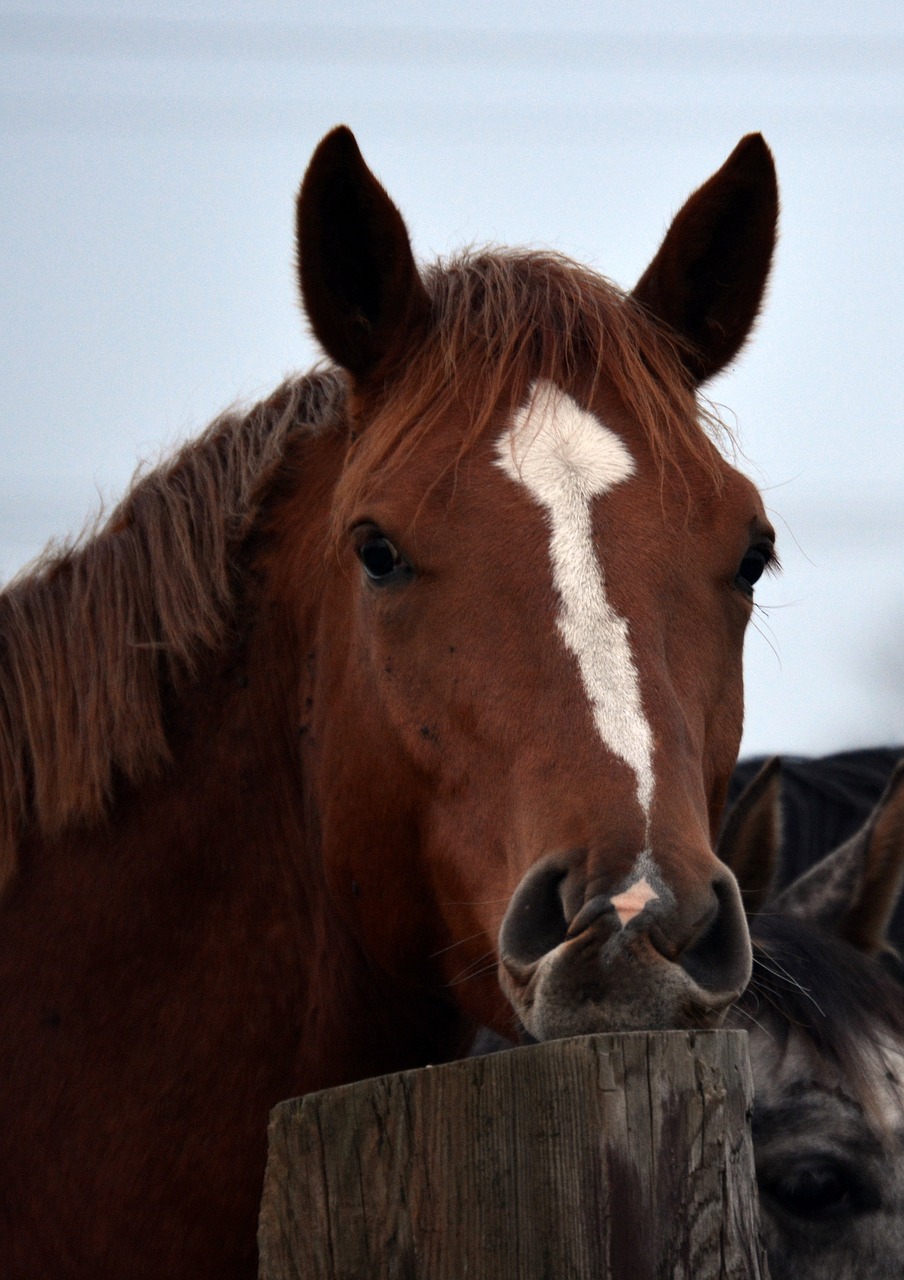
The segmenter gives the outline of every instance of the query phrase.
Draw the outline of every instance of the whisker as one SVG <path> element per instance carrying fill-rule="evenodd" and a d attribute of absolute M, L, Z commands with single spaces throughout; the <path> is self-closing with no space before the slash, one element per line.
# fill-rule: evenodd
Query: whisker
<path fill-rule="evenodd" d="M 775 1040 L 774 1036 L 752 1013 L 738 1006 L 735 1006 L 734 1012 L 746 1019 L 755 1026 L 765 1035 L 771 1040 Z"/>
<path fill-rule="evenodd" d="M 500 903 L 507 903 L 509 899 L 507 896 L 497 898 L 480 900 L 445 900 L 439 904 L 442 906 L 471 906 L 494 905 Z"/>
<path fill-rule="evenodd" d="M 767 616 L 761 606 L 757 605 L 751 617 L 752 625 L 765 641 L 772 651 L 781 671 L 782 666 L 781 657 L 777 645 L 774 641 L 774 635 L 766 620 Z"/>
<path fill-rule="evenodd" d="M 460 981 L 466 980 L 469 976 L 475 976 L 468 970 L 473 970 L 485 964 L 492 957 L 493 962 L 492 967 L 494 970 L 496 966 L 496 959 L 495 950 L 492 949 L 482 954 L 461 969 L 446 985 L 450 986 Z"/>
<path fill-rule="evenodd" d="M 757 962 L 759 966 L 774 977 L 784 980 L 787 985 L 799 991 L 812 1003 L 822 1017 L 825 1017 L 825 1013 L 811 992 L 786 969 L 781 964 L 773 955 L 768 954 L 768 958 L 775 967 L 771 967 L 765 963 L 763 957 L 764 953 L 760 952 L 757 957 Z"/>
<path fill-rule="evenodd" d="M 450 988 L 456 985 L 460 985 L 467 981 L 475 979 L 496 972 L 497 967 L 495 963 L 482 969 L 470 974 L 459 975 L 447 983 L 445 987 Z"/>
<path fill-rule="evenodd" d="M 467 973 L 468 969 L 472 969 L 490 960 L 496 963 L 498 959 L 496 955 L 495 949 L 491 948 L 476 958 L 462 969 L 460 973 Z"/>
<path fill-rule="evenodd" d="M 481 930 L 467 937 L 451 943 L 431 954 L 428 958 L 433 959 L 455 948 L 471 941 L 477 938 L 484 936 L 484 931 Z"/>
<path fill-rule="evenodd" d="M 483 966 L 486 967 L 489 960 L 494 971 L 499 961 L 494 950 L 489 950 L 473 960 L 458 972 L 454 977 L 450 979 L 447 985 L 453 985 L 474 976 L 477 970 Z M 482 971 L 486 971 L 485 967 Z"/>
<path fill-rule="evenodd" d="M 773 1008 L 781 1020 L 791 1026 L 806 1030 L 811 1025 L 793 1016 L 787 1009 L 787 990 L 790 984 L 793 989 L 797 989 L 780 974 L 773 972 L 771 976 L 779 978 L 781 987 L 771 985 L 761 974 L 757 974 L 747 991 Z M 805 988 L 799 987 L 803 994 L 810 999 L 818 1011 L 822 1013 L 817 1002 Z"/>
<path fill-rule="evenodd" d="M 770 507 L 768 513 L 772 519 L 782 524 L 795 545 L 798 551 L 808 563 L 811 567 L 815 568 L 816 564 L 804 549 L 802 544 L 794 532 L 791 526 L 787 520 L 781 513 Z M 772 486 L 775 488 L 780 486 Z"/>

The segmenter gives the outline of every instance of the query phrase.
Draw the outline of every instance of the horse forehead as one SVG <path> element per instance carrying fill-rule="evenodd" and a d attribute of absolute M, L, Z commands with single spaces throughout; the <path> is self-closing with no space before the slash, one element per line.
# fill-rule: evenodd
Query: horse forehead
<path fill-rule="evenodd" d="M 496 449 L 498 462 L 511 478 L 524 485 L 552 515 L 563 505 L 574 509 L 576 504 L 588 505 L 592 498 L 606 492 L 636 474 L 636 463 L 625 442 L 593 413 L 582 407 L 568 394 L 547 381 L 534 384 L 526 404 L 517 410 L 511 422 L 498 440 Z"/>
<path fill-rule="evenodd" d="M 904 1134 L 904 1045 L 898 1040 L 889 1036 L 876 1046 L 873 1054 L 878 1082 L 877 1103 L 886 1132 Z"/>
<path fill-rule="evenodd" d="M 778 1105 L 784 1098 L 801 1098 L 805 1092 L 814 1100 L 821 1099 L 828 1110 L 868 1112 L 870 1126 L 876 1124 L 887 1134 L 904 1134 L 904 1043 L 890 1035 L 881 1037 L 876 1043 L 862 1045 L 860 1062 L 864 1075 L 862 1082 L 868 1093 L 861 1097 L 856 1081 L 845 1078 L 837 1063 L 821 1052 L 808 1036 L 794 1028 L 786 1037 L 773 1037 L 768 1028 L 756 1027 L 749 1036 L 749 1046 L 758 1102 L 768 1107 Z"/>

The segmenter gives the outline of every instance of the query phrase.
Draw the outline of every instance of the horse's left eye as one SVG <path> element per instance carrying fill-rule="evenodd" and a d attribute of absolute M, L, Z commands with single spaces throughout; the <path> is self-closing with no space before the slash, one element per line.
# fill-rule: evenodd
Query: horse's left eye
<path fill-rule="evenodd" d="M 383 585 L 411 576 L 413 571 L 390 540 L 379 532 L 374 532 L 364 539 L 358 547 L 358 556 L 369 579 L 376 584 Z"/>
<path fill-rule="evenodd" d="M 753 546 L 747 552 L 742 560 L 735 578 L 735 585 L 747 595 L 752 598 L 754 587 L 768 566 L 774 559 L 774 553 L 771 548 L 764 546 Z"/>
<path fill-rule="evenodd" d="M 762 1191 L 788 1213 L 800 1218 L 817 1219 L 825 1216 L 857 1213 L 874 1206 L 873 1199 L 859 1179 L 842 1166 L 830 1161 L 803 1162 L 762 1187 Z"/>

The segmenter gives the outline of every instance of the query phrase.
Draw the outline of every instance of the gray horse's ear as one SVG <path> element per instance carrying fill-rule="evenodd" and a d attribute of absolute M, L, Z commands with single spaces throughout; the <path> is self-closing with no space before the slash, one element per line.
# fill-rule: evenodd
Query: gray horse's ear
<path fill-rule="evenodd" d="M 767 761 L 742 792 L 728 814 L 718 841 L 717 855 L 734 873 L 739 885 L 746 916 L 753 916 L 769 898 L 773 888 L 778 864 L 782 833 L 781 802 L 781 758 L 776 756 Z"/>
<path fill-rule="evenodd" d="M 904 878 L 904 764 L 903 760 L 897 766 L 880 800 L 862 828 L 853 836 L 785 890 L 769 906 L 777 912 L 802 918 L 829 930 L 867 954 L 875 954 L 885 949 L 887 928 L 899 898 Z"/>

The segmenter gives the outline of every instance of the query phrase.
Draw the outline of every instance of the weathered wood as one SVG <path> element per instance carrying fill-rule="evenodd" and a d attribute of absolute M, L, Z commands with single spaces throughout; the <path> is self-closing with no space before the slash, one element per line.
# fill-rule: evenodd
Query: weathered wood
<path fill-rule="evenodd" d="M 269 1156 L 260 1223 L 261 1280 L 565 1280 L 757 1280 L 768 1275 L 759 1237 L 749 1118 L 753 1090 L 744 1034 L 738 1032 L 638 1033 L 577 1038 L 375 1079 L 282 1103 L 271 1115 Z"/>

